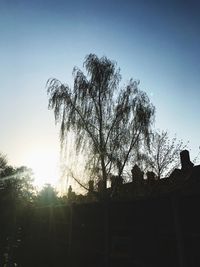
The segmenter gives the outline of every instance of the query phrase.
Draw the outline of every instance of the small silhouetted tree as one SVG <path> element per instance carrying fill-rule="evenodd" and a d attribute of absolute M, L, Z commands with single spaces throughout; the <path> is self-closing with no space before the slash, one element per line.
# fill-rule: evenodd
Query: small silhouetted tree
<path fill-rule="evenodd" d="M 117 67 L 116 63 L 105 57 L 99 58 L 95 54 L 91 54 L 86 57 L 83 65 L 86 71 L 85 73 L 78 68 L 74 68 L 73 72 L 74 78 L 74 84 L 72 88 L 56 79 L 50 79 L 47 83 L 49 99 L 49 108 L 54 111 L 56 123 L 60 123 L 61 141 L 63 145 L 67 135 L 71 131 L 75 132 L 76 142 L 76 151 L 83 149 L 87 149 L 89 168 L 92 174 L 102 180 L 104 192 L 106 190 L 108 177 L 111 172 L 117 172 L 118 176 L 121 176 L 127 163 L 133 154 L 144 141 L 148 144 L 150 127 L 154 116 L 154 108 L 146 94 L 138 88 L 139 82 L 132 79 L 124 86 L 120 88 L 119 84 L 121 79 L 120 71 Z"/>
<path fill-rule="evenodd" d="M 32 183 L 33 181 L 33 175 L 31 169 L 23 166 L 23 167 L 16 168 L 11 166 L 6 162 L 0 174 L 0 202 L 1 222 L 4 226 L 5 231 L 9 230 L 10 227 L 15 227 L 16 218 L 21 218 L 26 212 L 26 208 L 32 204 L 34 195 L 34 188 Z"/>
<path fill-rule="evenodd" d="M 49 184 L 47 184 L 41 189 L 43 190 L 40 190 L 37 196 L 35 201 L 37 201 L 35 202 L 41 205 L 53 205 L 58 204 L 59 200 L 56 190 Z"/>
<path fill-rule="evenodd" d="M 139 161 L 138 161 L 141 167 L 146 170 L 150 171 L 150 170 L 154 172 L 156 176 L 156 179 L 158 179 L 169 176 L 169 175 L 174 169 L 179 167 L 180 165 L 180 152 L 186 148 L 186 145 L 182 142 L 184 141 L 179 140 L 175 137 L 171 139 L 167 131 L 163 131 L 161 132 L 156 132 L 151 136 L 150 147 L 148 151 L 146 151 L 139 156 Z"/>
<path fill-rule="evenodd" d="M 33 199 L 34 193 L 33 178 L 33 174 L 32 170 L 24 166 L 22 166 L 17 168 L 11 167 L 13 166 L 6 165 L 4 169 L 1 173 L 0 179 L 1 185 L 0 196 L 2 197 L 4 201 L 9 202 L 14 202 L 16 206 L 17 205 L 20 206 L 24 206 L 31 202 Z"/>
<path fill-rule="evenodd" d="M 0 153 L 0 177 L 2 177 L 2 174 L 7 166 L 8 163 L 7 160 L 6 156 L 2 153 Z"/>

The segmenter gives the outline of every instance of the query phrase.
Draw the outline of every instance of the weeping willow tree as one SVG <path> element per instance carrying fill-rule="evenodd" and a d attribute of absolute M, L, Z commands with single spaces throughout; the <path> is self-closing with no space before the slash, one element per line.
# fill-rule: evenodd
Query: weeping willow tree
<path fill-rule="evenodd" d="M 138 88 L 139 82 L 132 79 L 120 89 L 121 75 L 116 63 L 105 57 L 98 58 L 95 54 L 89 54 L 85 59 L 83 66 L 85 68 L 85 72 L 76 67 L 73 69 L 74 83 L 72 88 L 65 84 L 54 78 L 47 81 L 47 90 L 49 97 L 49 109 L 54 110 L 55 121 L 60 124 L 60 128 L 61 144 L 64 144 L 68 134 L 72 131 L 75 133 L 76 145 L 76 151 L 79 152 L 83 149 L 87 149 L 88 160 L 86 165 L 93 177 L 97 177 L 102 183 L 104 192 L 106 189 L 108 179 L 111 173 L 115 172 L 120 178 L 126 166 L 133 154 L 136 153 L 140 145 L 146 143 L 148 145 L 150 128 L 154 117 L 154 107 L 150 102 L 148 96 Z"/>

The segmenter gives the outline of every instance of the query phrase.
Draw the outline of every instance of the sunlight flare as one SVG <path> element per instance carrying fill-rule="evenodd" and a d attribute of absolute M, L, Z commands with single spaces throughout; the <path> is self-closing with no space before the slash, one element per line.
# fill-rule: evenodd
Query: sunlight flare
<path fill-rule="evenodd" d="M 46 150 L 42 150 L 38 149 L 39 150 L 34 150 L 30 152 L 30 153 L 27 157 L 25 164 L 31 168 L 32 168 L 34 175 L 34 183 L 37 188 L 40 189 L 47 183 L 52 185 L 53 186 L 57 186 L 59 179 L 59 156 L 55 152 Z"/>

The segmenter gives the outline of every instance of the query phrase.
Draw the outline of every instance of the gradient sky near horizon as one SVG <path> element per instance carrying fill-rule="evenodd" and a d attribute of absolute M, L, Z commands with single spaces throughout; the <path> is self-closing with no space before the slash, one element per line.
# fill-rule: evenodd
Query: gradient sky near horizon
<path fill-rule="evenodd" d="M 48 78 L 55 77 L 64 82 L 72 83 L 72 69 L 75 65 L 81 68 L 86 54 L 94 53 L 101 57 L 105 55 L 109 58 L 115 60 L 120 68 L 124 83 L 131 77 L 141 81 L 140 88 L 146 91 L 156 108 L 156 117 L 155 128 L 169 131 L 171 136 L 175 134 L 186 143 L 188 140 L 192 158 L 197 155 L 200 142 L 200 49 L 200 2 L 195 0 L 179 1 L 140 0 L 136 1 L 118 0 L 85 0 L 70 1 L 64 0 L 29 1 L 21 0 L 0 0 L 0 75 L 1 79 L 0 90 L 0 119 L 1 123 L 0 138 L 0 151 L 8 156 L 9 163 L 18 166 L 25 165 L 32 168 L 39 175 L 43 175 L 44 181 L 52 183 L 58 178 L 59 154 L 59 130 L 55 126 L 53 114 L 48 108 L 48 100 L 45 85 Z"/>

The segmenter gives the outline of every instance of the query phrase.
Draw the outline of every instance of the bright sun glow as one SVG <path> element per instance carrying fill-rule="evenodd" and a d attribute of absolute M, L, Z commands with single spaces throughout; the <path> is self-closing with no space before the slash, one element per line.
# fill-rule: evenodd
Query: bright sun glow
<path fill-rule="evenodd" d="M 31 152 L 27 157 L 26 162 L 26 166 L 30 167 L 33 171 L 34 175 L 34 183 L 37 188 L 40 189 L 46 184 L 50 184 L 54 186 L 58 185 L 59 179 L 59 161 L 57 153 L 50 151 L 36 150 L 38 151 L 31 151 Z"/>

